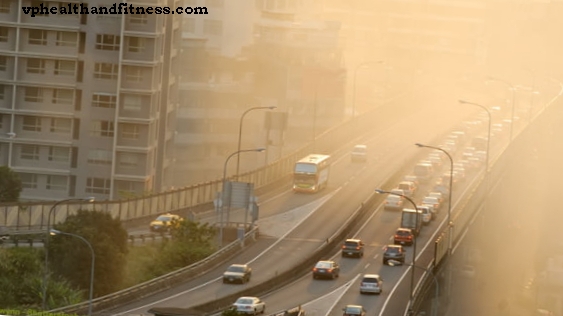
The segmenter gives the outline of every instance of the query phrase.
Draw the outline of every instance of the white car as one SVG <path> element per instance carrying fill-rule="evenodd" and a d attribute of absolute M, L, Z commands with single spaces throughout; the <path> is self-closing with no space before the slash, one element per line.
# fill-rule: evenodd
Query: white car
<path fill-rule="evenodd" d="M 426 196 L 422 201 L 421 205 L 428 205 L 432 206 L 437 212 L 440 208 L 440 202 L 438 199 L 438 198 L 431 196 Z"/>
<path fill-rule="evenodd" d="M 364 274 L 360 284 L 360 294 L 369 293 L 381 294 L 382 290 L 382 285 L 383 281 L 381 277 L 377 274 Z"/>
<path fill-rule="evenodd" d="M 265 303 L 256 297 L 241 297 L 233 304 L 233 308 L 237 310 L 240 313 L 250 314 L 255 315 L 260 313 L 264 314 L 266 306 Z"/>
<path fill-rule="evenodd" d="M 427 205 L 423 205 L 421 206 L 417 206 L 417 209 L 421 212 L 422 218 L 422 222 L 424 225 L 428 225 L 432 220 L 433 218 L 432 207 Z"/>
<path fill-rule="evenodd" d="M 367 159 L 367 146 L 365 145 L 356 145 L 352 150 L 351 154 L 351 158 L 352 162 L 358 161 L 365 162 Z"/>

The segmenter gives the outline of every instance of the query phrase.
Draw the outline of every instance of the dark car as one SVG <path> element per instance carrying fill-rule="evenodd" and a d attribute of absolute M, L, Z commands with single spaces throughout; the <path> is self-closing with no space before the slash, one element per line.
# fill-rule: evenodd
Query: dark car
<path fill-rule="evenodd" d="M 385 251 L 383 257 L 383 264 L 387 264 L 389 260 L 393 260 L 398 261 L 402 263 L 404 263 L 405 259 L 405 251 L 402 245 L 398 245 L 393 244 L 385 246 Z"/>
<path fill-rule="evenodd" d="M 326 260 L 328 261 L 319 261 L 315 266 L 313 269 L 313 277 L 314 279 L 321 278 L 327 278 L 334 279 L 338 277 L 339 277 L 340 268 L 337 262 Z"/>
<path fill-rule="evenodd" d="M 250 281 L 252 270 L 248 265 L 244 264 L 233 264 L 227 268 L 223 275 L 223 283 L 240 283 L 242 284 Z"/>
<path fill-rule="evenodd" d="M 347 239 L 342 246 L 342 249 L 341 253 L 342 257 L 363 257 L 364 253 L 364 243 L 359 239 Z"/>
<path fill-rule="evenodd" d="M 394 242 L 395 244 L 408 245 L 412 245 L 415 237 L 412 230 L 408 228 L 398 228 L 394 236 Z"/>

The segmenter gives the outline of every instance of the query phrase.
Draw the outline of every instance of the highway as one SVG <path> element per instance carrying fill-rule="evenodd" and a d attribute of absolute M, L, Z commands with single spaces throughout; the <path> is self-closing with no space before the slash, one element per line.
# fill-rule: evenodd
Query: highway
<path fill-rule="evenodd" d="M 189 307 L 237 292 L 244 288 L 267 280 L 277 273 L 289 269 L 322 245 L 350 216 L 358 206 L 392 175 L 399 171 L 410 173 L 412 166 L 405 164 L 415 155 L 425 155 L 424 149 L 417 148 L 414 143 L 419 142 L 436 145 L 436 138 L 449 128 L 476 110 L 470 107 L 453 106 L 448 108 L 442 103 L 428 97 L 434 91 L 430 90 L 415 96 L 400 107 L 396 107 L 374 119 L 374 129 L 366 133 L 366 137 L 355 142 L 367 144 L 370 151 L 368 163 L 351 163 L 348 155 L 344 155 L 332 167 L 329 188 L 320 194 L 312 195 L 293 194 L 288 188 L 282 188 L 284 192 L 267 201 L 262 201 L 260 228 L 269 216 L 289 212 L 297 206 L 310 205 L 301 209 L 309 214 L 300 225 L 288 231 L 279 239 L 279 230 L 268 236 L 259 239 L 257 243 L 240 254 L 230 262 L 200 277 L 175 288 L 132 303 L 110 312 L 114 315 L 146 314 L 151 307 Z M 363 238 L 367 242 L 366 255 L 362 260 L 344 259 L 341 277 L 334 282 L 312 281 L 310 277 L 302 279 L 266 298 L 269 313 L 306 303 L 331 292 L 355 277 L 364 269 L 369 260 L 381 253 L 381 247 L 389 242 L 389 238 L 398 225 L 398 213 L 391 213 L 375 210 L 375 215 L 368 222 Z M 220 278 L 227 265 L 236 262 L 250 263 L 253 269 L 253 277 L 250 283 L 245 285 L 223 285 Z M 391 269 L 399 274 L 400 268 L 383 267 Z M 265 227 L 261 234 L 269 235 Z M 322 203 L 324 198 L 330 199 Z"/>

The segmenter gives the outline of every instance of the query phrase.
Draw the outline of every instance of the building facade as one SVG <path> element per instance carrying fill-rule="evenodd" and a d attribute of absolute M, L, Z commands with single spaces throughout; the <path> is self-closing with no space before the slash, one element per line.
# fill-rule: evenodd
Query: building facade
<path fill-rule="evenodd" d="M 177 104 L 178 70 L 175 66 L 181 35 L 181 16 L 138 14 L 121 15 L 101 14 L 72 14 L 64 15 L 40 14 L 33 17 L 22 12 L 21 8 L 27 6 L 61 7 L 81 3 L 78 1 L 0 1 L 0 162 L 18 172 L 23 182 L 22 200 L 57 200 L 66 198 L 92 196 L 102 200 L 123 198 L 164 190 L 172 161 L 174 121 Z M 182 1 L 166 0 L 136 0 L 127 3 L 134 6 L 178 6 Z M 107 1 L 88 1 L 87 7 L 106 7 Z"/>

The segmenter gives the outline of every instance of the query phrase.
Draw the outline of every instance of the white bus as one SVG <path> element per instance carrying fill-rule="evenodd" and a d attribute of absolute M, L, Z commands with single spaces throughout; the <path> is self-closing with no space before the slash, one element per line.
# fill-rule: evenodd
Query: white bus
<path fill-rule="evenodd" d="M 311 154 L 296 162 L 294 169 L 293 184 L 293 191 L 298 192 L 317 192 L 327 186 L 329 176 L 330 162 L 330 155 Z"/>

